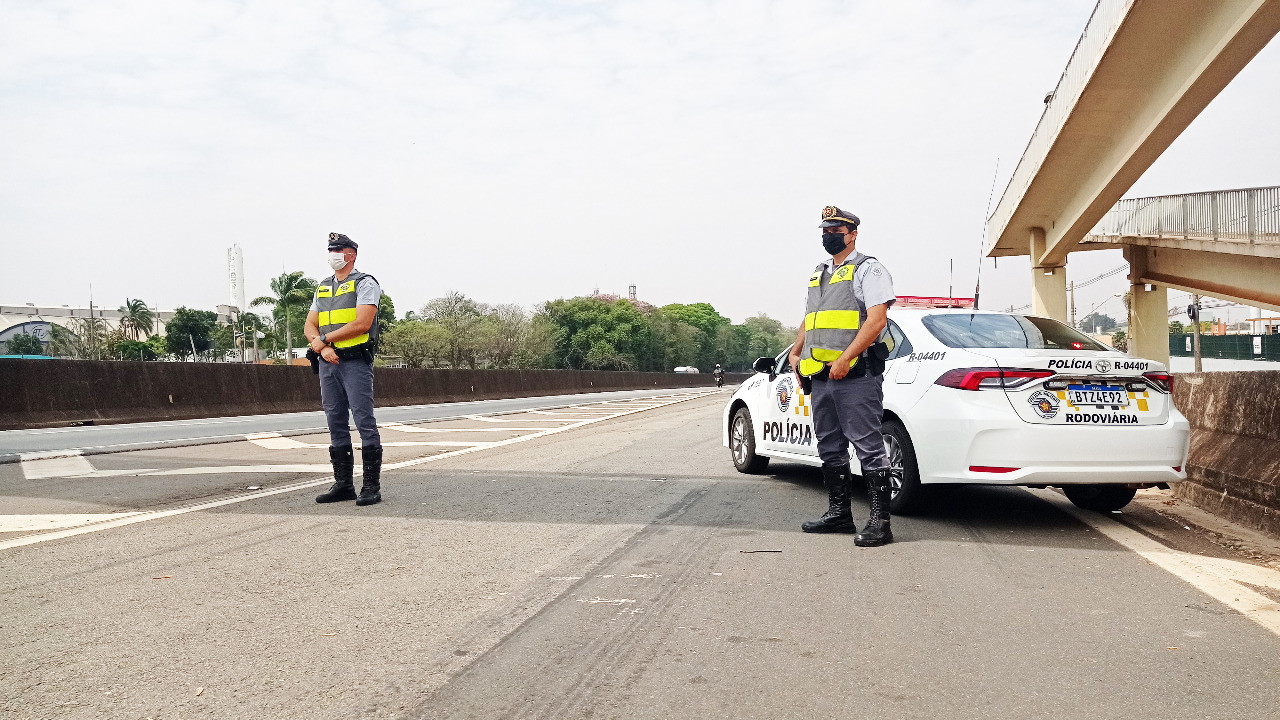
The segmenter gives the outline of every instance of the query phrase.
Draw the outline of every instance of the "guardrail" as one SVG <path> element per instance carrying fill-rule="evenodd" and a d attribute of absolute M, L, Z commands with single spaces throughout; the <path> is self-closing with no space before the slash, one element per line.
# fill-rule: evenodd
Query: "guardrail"
<path fill-rule="evenodd" d="M 1280 244 L 1280 187 L 1273 186 L 1231 190 L 1125 199 L 1118 202 L 1089 234 L 1104 239 L 1111 237 L 1133 237 L 1164 238 L 1258 244 Z"/>

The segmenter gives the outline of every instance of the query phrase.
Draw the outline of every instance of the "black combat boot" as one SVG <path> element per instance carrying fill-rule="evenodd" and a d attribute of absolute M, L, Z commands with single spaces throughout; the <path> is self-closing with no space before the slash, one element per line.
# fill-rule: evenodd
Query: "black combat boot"
<path fill-rule="evenodd" d="M 380 488 L 380 477 L 383 455 L 383 446 L 362 446 L 363 484 L 356 502 L 360 506 L 375 504 L 381 501 Z"/>
<path fill-rule="evenodd" d="M 328 491 L 316 497 L 316 503 L 329 503 L 356 499 L 356 494 L 353 484 L 354 456 L 352 445 L 338 447 L 330 447 L 329 449 L 334 475 L 336 481 Z"/>
<path fill-rule="evenodd" d="M 846 464 L 839 466 L 822 465 L 824 484 L 828 492 L 829 508 L 822 517 L 814 521 L 807 521 L 802 524 L 802 530 L 807 533 L 856 533 L 857 529 L 851 514 L 850 503 L 850 496 L 852 481 L 850 466 Z"/>
<path fill-rule="evenodd" d="M 893 541 L 890 525 L 890 514 L 889 505 L 891 497 L 890 470 L 886 469 L 869 471 L 864 474 L 870 506 L 870 518 L 863 531 L 855 535 L 855 545 L 862 547 L 871 547 L 883 545 Z"/>

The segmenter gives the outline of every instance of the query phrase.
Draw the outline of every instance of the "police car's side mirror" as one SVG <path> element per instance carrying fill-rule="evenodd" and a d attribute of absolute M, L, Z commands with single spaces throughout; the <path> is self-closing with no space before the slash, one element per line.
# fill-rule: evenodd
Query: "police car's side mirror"
<path fill-rule="evenodd" d="M 771 381 L 776 375 L 776 359 L 772 357 L 759 357 L 753 364 L 752 368 L 757 372 L 761 372 L 768 373 Z"/>

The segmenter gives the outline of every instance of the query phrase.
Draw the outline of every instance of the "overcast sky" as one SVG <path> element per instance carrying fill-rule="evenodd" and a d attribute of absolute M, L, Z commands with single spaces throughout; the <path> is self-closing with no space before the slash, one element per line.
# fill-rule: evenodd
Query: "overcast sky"
<path fill-rule="evenodd" d="M 376 274 L 402 314 L 453 288 L 488 303 L 521 303 L 638 287 L 640 298 L 656 304 L 708 301 L 737 322 L 762 311 L 793 325 L 802 314 L 802 287 L 822 252 L 816 227 L 822 206 L 833 203 L 864 218 L 858 248 L 885 261 L 901 294 L 945 295 L 953 257 L 956 295 L 972 294 L 993 171 L 1001 192 L 1092 10 L 1094 0 L 866 2 L 631 0 L 624 2 L 470 0 L 466 2 L 0 2 L 0 223 L 9 273 L 0 304 L 84 305 L 92 282 L 95 302 L 112 308 L 135 296 L 165 310 L 181 305 L 210 309 L 228 301 L 225 254 L 232 241 L 244 248 L 249 297 L 268 293 L 268 279 L 287 269 L 327 276 L 324 241 L 330 231 L 344 232 L 361 244 L 359 269 Z M 1280 55 L 1273 43 L 1223 93 L 1129 193 L 1143 195 L 1280 184 L 1280 134 L 1275 133 Z M 1024 257 L 983 265 L 984 307 L 1029 303 L 1029 265 Z M 1068 277 L 1085 279 L 1123 263 L 1118 251 L 1073 254 Z M 1120 276 L 1080 292 L 1079 313 L 1125 288 Z"/>

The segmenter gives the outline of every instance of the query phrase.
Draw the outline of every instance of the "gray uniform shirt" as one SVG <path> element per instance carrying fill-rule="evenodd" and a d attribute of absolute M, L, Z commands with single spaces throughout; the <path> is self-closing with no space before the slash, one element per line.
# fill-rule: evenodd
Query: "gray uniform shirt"
<path fill-rule="evenodd" d="M 852 261 L 857 267 L 854 276 L 854 295 L 860 306 L 860 320 L 865 322 L 867 315 L 867 308 L 882 304 L 890 306 L 897 300 L 890 273 L 877 259 L 871 258 L 855 250 L 854 254 L 846 259 L 846 264 Z M 826 283 L 835 269 L 834 257 L 828 257 L 824 263 L 822 282 Z M 807 307 L 808 298 L 806 289 L 805 303 Z"/>

